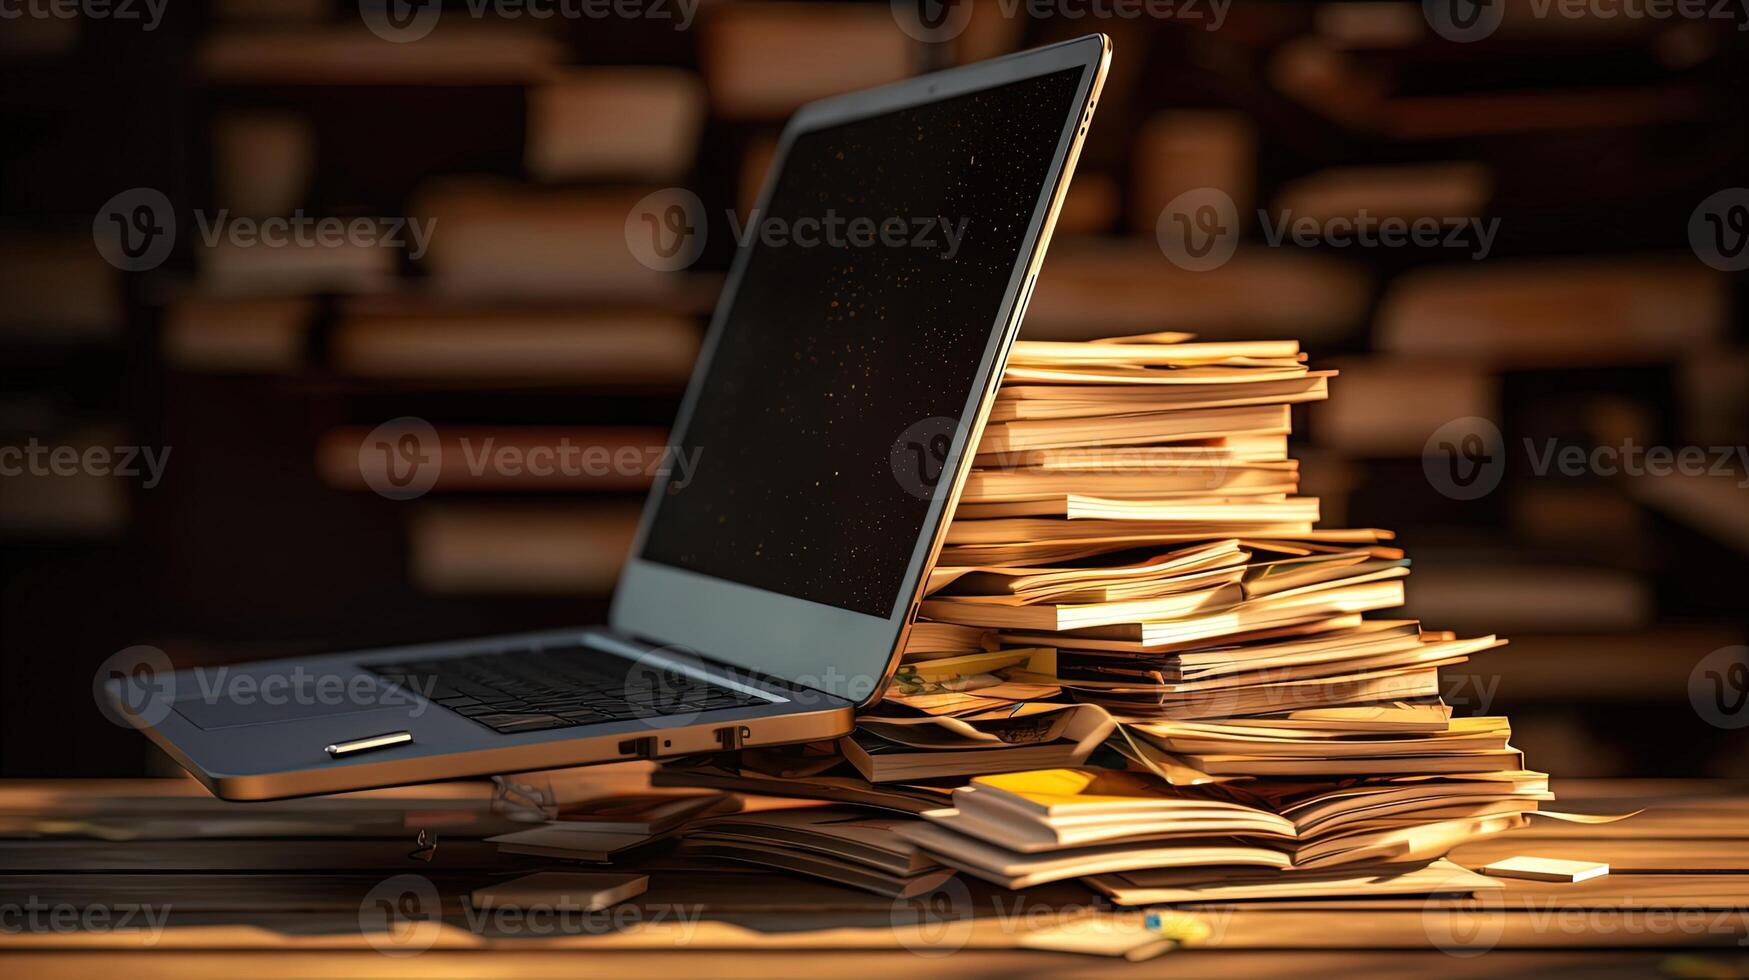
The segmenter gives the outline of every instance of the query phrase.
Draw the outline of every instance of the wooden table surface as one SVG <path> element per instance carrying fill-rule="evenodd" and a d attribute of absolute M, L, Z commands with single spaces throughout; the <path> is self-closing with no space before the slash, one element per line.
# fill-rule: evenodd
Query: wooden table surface
<path fill-rule="evenodd" d="M 1452 858 L 1470 868 L 1517 854 L 1607 861 L 1611 875 L 1576 885 L 1516 882 L 1487 898 L 1248 903 L 1170 910 L 1163 926 L 1181 941 L 1165 942 L 1140 910 L 1112 910 L 1072 881 L 1016 894 L 972 883 L 944 908 L 924 908 L 814 880 L 696 864 L 659 852 L 636 863 L 652 878 L 648 893 L 609 912 L 542 919 L 490 918 L 468 907 L 471 888 L 555 864 L 500 854 L 467 828 L 488 817 L 489 787 L 473 782 L 373 794 L 369 807 L 410 805 L 409 825 L 443 827 L 429 863 L 410 856 L 411 834 L 349 836 L 329 817 L 276 817 L 275 804 L 225 804 L 180 781 L 0 781 L 0 969 L 14 976 L 258 977 L 828 976 L 837 971 L 915 977 L 1146 974 L 1241 976 L 1328 972 L 1354 976 L 1547 974 L 1749 976 L 1749 783 L 1713 781 L 1556 781 L 1560 809 L 1597 813 L 1646 812 L 1616 824 L 1586 827 L 1539 817 L 1523 831 L 1460 848 Z M 172 832 L 129 833 L 191 810 L 228 817 L 224 837 L 175 838 Z M 427 898 L 392 933 L 379 928 L 409 896 Z M 237 832 L 239 815 L 262 822 L 247 833 Z M 635 771 L 601 778 L 637 780 Z"/>

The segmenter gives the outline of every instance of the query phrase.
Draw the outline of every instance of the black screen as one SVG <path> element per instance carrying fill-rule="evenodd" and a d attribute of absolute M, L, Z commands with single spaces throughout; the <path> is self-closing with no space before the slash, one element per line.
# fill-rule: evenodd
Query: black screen
<path fill-rule="evenodd" d="M 1077 68 L 803 134 L 793 142 L 766 210 L 745 225 L 755 241 L 692 415 L 679 439 L 683 457 L 697 460 L 683 487 L 673 477 L 653 519 L 643 554 L 648 560 L 884 618 L 892 611 L 926 517 L 943 445 L 969 398 L 1083 71 Z"/>

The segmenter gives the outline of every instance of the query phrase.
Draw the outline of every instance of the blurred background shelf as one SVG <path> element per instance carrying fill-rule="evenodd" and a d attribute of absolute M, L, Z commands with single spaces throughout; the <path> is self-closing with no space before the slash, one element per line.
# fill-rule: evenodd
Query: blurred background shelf
<path fill-rule="evenodd" d="M 1691 671 L 1703 655 L 1749 638 L 1749 474 L 1665 478 L 1535 473 L 1537 446 L 1749 445 L 1749 352 L 1742 276 L 1707 268 L 1688 245 L 1694 207 L 1722 188 L 1749 186 L 1749 42 L 1731 21 L 1530 16 L 1516 3 L 1489 39 L 1459 44 L 1432 32 L 1418 2 L 1233 3 L 1217 30 L 1193 16 L 1102 20 L 1006 16 L 999 0 L 972 0 L 964 32 L 941 44 L 914 40 L 886 2 L 706 2 L 695 20 L 479 18 L 450 1 L 429 37 L 395 44 L 370 33 L 352 0 L 219 0 L 169 9 L 155 32 L 119 21 L 13 20 L 1 40 L 0 259 L 0 444 L 170 447 L 164 479 L 0 477 L 0 775 L 123 775 L 153 766 L 137 736 L 103 724 L 90 702 L 91 673 L 115 650 L 154 643 L 185 663 L 586 623 L 602 616 L 649 477 L 482 480 L 454 467 L 462 437 L 525 448 L 562 438 L 610 449 L 662 444 L 728 263 L 789 111 L 819 97 L 1101 29 L 1113 35 L 1117 59 L 1023 330 L 1041 340 L 1185 329 L 1211 339 L 1297 338 L 1321 365 L 1340 368 L 1329 402 L 1296 409 L 1306 491 L 1322 498 L 1325 523 L 1393 527 L 1415 561 L 1409 608 L 1444 627 L 1501 630 L 1515 642 L 1453 673 L 1468 693 L 1512 714 L 1522 748 L 1553 771 L 1574 775 L 1743 775 L 1749 735 L 1707 726 L 1689 704 Z M 1497 222 L 1488 248 L 1271 245 L 1256 209 L 1323 222 L 1355 216 Z M 156 269 L 123 273 L 93 247 L 93 218 L 114 195 L 145 186 L 168 196 L 179 219 L 174 250 Z M 445 468 L 430 494 L 403 501 L 373 493 L 357 449 L 379 424 L 411 415 L 445 438 Z M 1169 262 L 1155 235 L 1162 208 L 1183 194 L 1214 189 L 1231 199 L 1245 231 L 1230 262 L 1202 273 Z M 1440 493 L 1421 460 L 1436 429 L 1473 416 L 1499 428 L 1508 460 L 1498 490 L 1468 502 Z M 628 247 L 627 217 L 645 195 L 675 186 L 703 202 L 704 253 L 683 272 L 647 268 Z M 318 217 L 402 231 L 401 246 L 252 248 L 202 231 L 221 210 L 230 218 Z"/>

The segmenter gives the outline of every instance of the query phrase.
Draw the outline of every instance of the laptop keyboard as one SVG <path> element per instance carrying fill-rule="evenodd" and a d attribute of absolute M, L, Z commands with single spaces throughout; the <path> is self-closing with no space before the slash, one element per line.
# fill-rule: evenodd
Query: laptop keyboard
<path fill-rule="evenodd" d="M 501 733 L 517 733 L 770 703 L 765 698 L 699 680 L 675 670 L 657 670 L 595 648 L 581 646 L 503 651 L 432 660 L 370 665 L 365 668 L 378 676 L 428 696 L 437 703 Z"/>

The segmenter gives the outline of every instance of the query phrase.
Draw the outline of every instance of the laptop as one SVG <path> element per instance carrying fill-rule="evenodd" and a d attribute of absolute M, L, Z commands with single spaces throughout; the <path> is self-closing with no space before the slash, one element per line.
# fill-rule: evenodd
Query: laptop
<path fill-rule="evenodd" d="M 221 798 L 257 800 L 632 759 L 655 759 L 833 738 L 851 732 L 856 709 L 876 702 L 890 680 L 1025 309 L 1109 63 L 1109 39 L 1095 35 L 805 105 L 788 121 L 758 203 L 754 234 L 738 248 L 673 430 L 673 449 L 693 466 L 655 479 L 604 626 L 100 679 L 109 710 L 143 732 Z"/>

